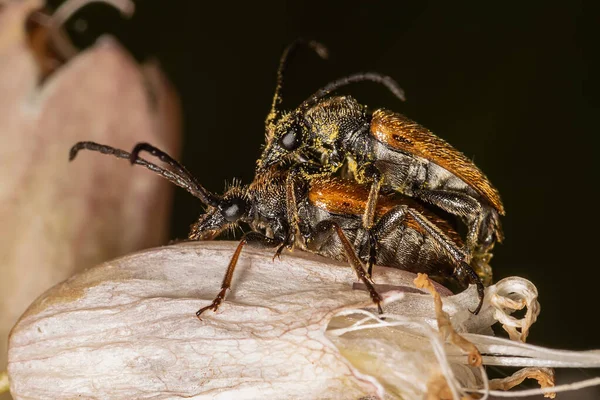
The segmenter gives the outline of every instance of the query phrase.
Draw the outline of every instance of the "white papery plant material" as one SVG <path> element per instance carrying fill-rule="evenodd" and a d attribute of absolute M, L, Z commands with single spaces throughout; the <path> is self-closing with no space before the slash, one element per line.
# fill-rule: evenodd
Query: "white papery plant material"
<path fill-rule="evenodd" d="M 376 283 L 399 287 L 384 294 L 387 317 L 384 321 L 361 308 L 373 306 L 366 291 L 353 289 L 354 273 L 348 266 L 298 251 L 273 262 L 271 253 L 248 248 L 242 253 L 230 293 L 216 314 L 208 310 L 200 322 L 193 313 L 209 303 L 218 292 L 225 268 L 236 246 L 231 242 L 198 242 L 166 247 L 131 255 L 87 270 L 52 288 L 32 304 L 12 331 L 9 347 L 9 375 L 14 399 L 110 398 L 115 399 L 229 398 L 244 399 L 267 398 L 287 399 L 308 398 L 357 399 L 366 396 L 385 398 L 421 398 L 426 394 L 444 393 L 452 398 L 463 394 L 463 388 L 481 389 L 487 383 L 481 369 L 467 365 L 467 355 L 451 343 L 444 343 L 437 330 L 437 320 L 431 295 L 415 293 L 413 273 L 387 268 L 375 268 Z M 600 366 L 600 358 L 596 352 L 559 352 L 488 335 L 499 309 L 488 301 L 508 288 L 533 287 L 528 281 L 511 277 L 487 289 L 486 303 L 477 317 L 468 312 L 478 302 L 474 287 L 458 295 L 443 297 L 444 310 L 449 316 L 454 329 L 477 345 L 482 352 L 499 354 L 483 362 L 496 365 Z M 526 302 L 536 304 L 536 299 L 525 296 Z M 514 354 L 521 358 L 505 357 Z"/>
<path fill-rule="evenodd" d="M 179 139 L 179 109 L 176 97 L 165 78 L 154 65 L 140 66 L 117 42 L 107 39 L 71 59 L 40 83 L 40 66 L 29 44 L 25 29 L 27 16 L 43 5 L 44 1 L 0 1 L 0 222 L 0 370 L 5 370 L 8 334 L 10 329 L 32 301 L 47 289 L 70 276 L 76 271 L 125 254 L 164 243 L 167 239 L 170 202 L 173 186 L 160 177 L 141 168 L 127 168 L 125 161 L 109 160 L 97 153 L 81 154 L 75 162 L 68 163 L 69 148 L 77 141 L 91 140 L 127 149 L 144 140 L 176 155 Z"/>

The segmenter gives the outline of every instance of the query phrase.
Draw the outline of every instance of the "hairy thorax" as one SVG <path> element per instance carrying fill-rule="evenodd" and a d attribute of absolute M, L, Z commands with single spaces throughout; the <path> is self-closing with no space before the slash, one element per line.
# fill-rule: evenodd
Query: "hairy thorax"
<path fill-rule="evenodd" d="M 311 133 L 316 147 L 332 148 L 333 147 L 344 146 L 352 134 L 358 131 L 364 126 L 368 119 L 365 107 L 359 104 L 353 98 L 345 96 L 338 96 L 323 100 L 307 112 L 305 117 L 310 127 Z"/>

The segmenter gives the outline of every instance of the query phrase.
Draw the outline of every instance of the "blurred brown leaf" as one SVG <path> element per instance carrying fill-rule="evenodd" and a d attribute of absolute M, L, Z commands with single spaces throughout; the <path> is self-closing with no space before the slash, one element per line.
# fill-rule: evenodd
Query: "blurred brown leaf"
<path fill-rule="evenodd" d="M 16 320 L 32 301 L 47 289 L 81 269 L 135 250 L 161 244 L 166 240 L 172 188 L 166 181 L 141 168 L 131 168 L 124 162 L 95 153 L 83 153 L 72 163 L 68 162 L 69 149 L 77 141 L 90 140 L 126 149 L 141 141 L 150 142 L 176 156 L 180 137 L 179 105 L 176 96 L 156 66 L 141 67 L 115 41 L 104 39 L 92 48 L 81 53 L 56 70 L 39 86 L 40 68 L 29 48 L 25 28 L 26 18 L 42 4 L 36 1 L 7 2 L 0 10 L 0 218 L 2 224 L 0 231 L 0 370 L 5 369 L 7 336 Z"/>

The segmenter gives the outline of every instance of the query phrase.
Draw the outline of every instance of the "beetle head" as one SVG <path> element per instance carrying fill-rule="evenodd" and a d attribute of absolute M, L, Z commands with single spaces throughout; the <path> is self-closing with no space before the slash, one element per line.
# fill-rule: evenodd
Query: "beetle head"
<path fill-rule="evenodd" d="M 283 162 L 302 159 L 302 151 L 309 145 L 311 141 L 309 129 L 301 113 L 295 112 L 284 115 L 272 128 L 272 132 L 268 135 L 269 139 L 261 157 L 258 161 L 258 170 L 263 171 L 275 164 L 279 164 Z"/>
<path fill-rule="evenodd" d="M 303 102 L 293 113 L 283 114 L 279 107 L 282 101 L 282 94 L 284 74 L 291 57 L 299 45 L 305 45 L 312 49 L 322 58 L 327 58 L 327 48 L 318 42 L 299 39 L 288 46 L 282 55 L 277 73 L 277 82 L 270 111 L 265 121 L 267 146 L 258 162 L 258 171 L 263 171 L 270 166 L 283 162 L 292 161 L 301 161 L 306 156 L 302 152 L 311 148 L 313 141 L 309 134 L 309 128 L 304 118 L 305 114 L 322 99 L 340 88 L 353 83 L 370 81 L 384 85 L 397 97 L 404 101 L 404 92 L 393 79 L 387 76 L 370 72 L 353 74 L 328 83 Z"/>
<path fill-rule="evenodd" d="M 250 201 L 247 195 L 247 190 L 238 186 L 234 186 L 227 191 L 219 200 L 215 206 L 210 206 L 207 211 L 196 223 L 192 225 L 188 239 L 197 240 L 205 240 L 214 238 L 222 232 L 228 229 L 234 229 L 237 225 L 248 217 L 251 207 Z"/>

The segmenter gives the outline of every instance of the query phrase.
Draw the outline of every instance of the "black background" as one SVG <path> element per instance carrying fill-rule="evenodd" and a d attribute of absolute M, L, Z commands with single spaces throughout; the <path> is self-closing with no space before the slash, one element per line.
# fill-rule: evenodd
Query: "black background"
<path fill-rule="evenodd" d="M 211 191 L 222 192 L 225 181 L 236 177 L 249 184 L 264 138 L 264 119 L 269 109 L 279 57 L 284 47 L 299 36 L 324 42 L 329 47 L 331 58 L 324 62 L 308 51 L 300 51 L 288 71 L 283 107 L 292 108 L 328 81 L 353 72 L 373 70 L 394 76 L 406 91 L 408 101 L 401 103 L 376 84 L 359 84 L 344 90 L 372 107 L 386 107 L 404 113 L 441 136 L 474 160 L 500 191 L 507 211 L 503 224 L 507 240 L 497 247 L 492 264 L 496 280 L 513 274 L 527 278 L 538 287 L 542 312 L 529 337 L 529 343 L 568 349 L 600 348 L 598 329 L 598 215 L 597 204 L 598 94 L 591 86 L 598 70 L 593 64 L 597 60 L 598 8 L 574 1 L 557 8 L 541 2 L 462 4 L 450 1 L 434 7 L 425 3 L 408 5 L 397 2 L 337 2 L 211 3 L 182 0 L 165 2 L 139 1 L 135 18 L 125 23 L 110 9 L 95 5 L 79 15 L 91 19 L 90 30 L 115 31 L 139 59 L 156 56 L 181 95 L 185 128 L 183 162 Z M 188 227 L 202 211 L 199 203 L 182 191 L 176 192 L 172 238 L 185 238 Z"/>

